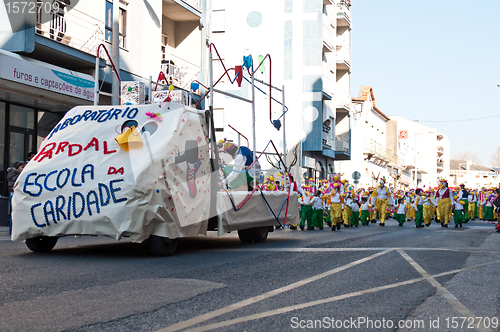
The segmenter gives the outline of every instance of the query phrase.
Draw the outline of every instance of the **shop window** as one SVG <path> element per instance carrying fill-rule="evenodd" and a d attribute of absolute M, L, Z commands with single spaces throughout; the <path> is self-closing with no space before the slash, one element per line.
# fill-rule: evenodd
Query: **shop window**
<path fill-rule="evenodd" d="M 9 125 L 23 128 L 34 129 L 35 127 L 35 113 L 34 109 L 24 107 L 16 105 L 10 105 L 10 118 Z"/>
<path fill-rule="evenodd" d="M 3 187 L 4 181 L 3 170 L 4 172 L 4 161 L 5 141 L 5 125 L 6 121 L 5 116 L 6 116 L 5 107 L 5 103 L 0 102 L 0 191 Z"/>
<path fill-rule="evenodd" d="M 39 111 L 38 114 L 37 138 L 37 145 L 35 150 L 38 150 L 43 140 L 57 124 L 60 120 L 62 118 L 62 114 L 55 113 L 49 112 Z"/>

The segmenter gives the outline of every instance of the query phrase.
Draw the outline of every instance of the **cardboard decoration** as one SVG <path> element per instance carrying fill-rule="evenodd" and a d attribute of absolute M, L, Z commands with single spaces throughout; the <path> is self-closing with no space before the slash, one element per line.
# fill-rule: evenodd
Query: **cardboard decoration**
<path fill-rule="evenodd" d="M 135 149 L 139 148 L 143 146 L 143 143 L 141 138 L 135 126 L 127 128 L 123 133 L 122 133 L 118 136 L 114 138 L 123 150 L 128 151 L 131 149 Z"/>
<path fill-rule="evenodd" d="M 206 123 L 204 112 L 177 104 L 168 104 L 118 106 L 79 106 L 69 111 L 44 140 L 36 156 L 28 163 L 19 177 L 14 189 L 12 240 L 19 241 L 39 236 L 90 235 L 103 235 L 115 238 L 128 237 L 134 242 L 142 242 L 152 235 L 174 238 L 206 234 L 210 207 L 211 174 Z M 126 134 L 115 140 L 117 128 L 124 128 L 129 122 L 137 122 L 137 128 L 131 129 L 126 139 Z M 145 113 L 160 113 L 166 121 L 156 121 Z M 185 150 L 196 148 L 196 154 Z M 120 147 L 119 143 L 129 149 L 128 151 Z"/>

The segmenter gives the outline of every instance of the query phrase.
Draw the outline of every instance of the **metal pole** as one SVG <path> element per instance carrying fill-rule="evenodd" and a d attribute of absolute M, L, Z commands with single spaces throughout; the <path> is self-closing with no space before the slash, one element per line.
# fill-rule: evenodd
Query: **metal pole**
<path fill-rule="evenodd" d="M 253 159 L 255 162 L 256 158 L 256 130 L 255 109 L 255 82 L 253 74 L 252 76 L 252 120 L 253 140 Z M 253 188 L 257 187 L 256 186 L 256 179 L 254 176 L 253 181 Z M 256 175 L 256 172 L 254 172 L 254 175 Z"/>
<path fill-rule="evenodd" d="M 209 112 L 213 120 L 213 101 L 214 97 L 213 84 L 213 57 L 210 49 L 209 56 L 209 89 Z M 218 188 L 218 184 L 219 180 L 218 175 L 219 173 L 217 168 L 212 173 L 211 181 L 217 181 L 217 184 L 210 187 L 214 188 Z M 222 223 L 222 218 L 218 217 L 218 226 L 217 228 L 218 236 L 224 235 Z M 216 206 L 217 192 L 213 192 L 211 196 L 211 206 L 214 206 L 214 213 L 216 213 Z M 211 144 L 212 151 L 211 158 L 217 158 L 217 154 L 215 153 L 214 149 L 218 149 L 215 140 Z M 211 141 L 212 134 L 209 135 Z M 210 126 L 210 132 L 212 129 Z M 217 166 L 217 159 L 216 164 Z"/>
<path fill-rule="evenodd" d="M 283 155 L 284 153 L 283 162 L 285 163 L 284 168 L 287 167 L 286 156 L 287 156 L 287 152 L 286 147 L 287 149 L 286 142 L 286 125 L 285 119 L 286 115 L 285 110 L 285 98 L 284 85 L 282 85 L 282 100 L 283 120 Z M 287 190 L 288 189 L 289 181 L 288 177 L 284 173 L 284 178 L 285 190 Z"/>
<path fill-rule="evenodd" d="M 150 74 L 148 84 L 148 89 L 149 93 L 148 94 L 149 104 L 150 104 L 154 103 L 152 101 L 152 94 L 153 96 L 152 89 L 152 77 Z"/>
<path fill-rule="evenodd" d="M 119 21 L 120 17 L 119 6 L 119 0 L 113 0 L 113 15 L 112 38 L 112 60 L 115 65 L 117 71 L 119 71 L 120 66 L 119 61 Z M 112 96 L 111 101 L 112 105 L 119 105 L 120 83 L 117 76 L 119 73 L 116 75 L 112 75 L 112 94 L 116 96 Z"/>
<path fill-rule="evenodd" d="M 94 106 L 98 106 L 99 100 L 98 88 L 99 84 L 99 63 L 100 57 L 99 59 L 99 54 L 96 55 L 95 73 L 94 78 L 95 76 L 94 89 Z M 98 50 L 100 49 L 99 47 Z"/>

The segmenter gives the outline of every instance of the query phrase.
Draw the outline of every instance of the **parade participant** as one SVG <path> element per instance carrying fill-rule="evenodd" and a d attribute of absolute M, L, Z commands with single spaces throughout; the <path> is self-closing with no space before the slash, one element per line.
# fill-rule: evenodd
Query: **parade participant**
<path fill-rule="evenodd" d="M 308 186 L 305 186 L 304 190 L 305 188 L 304 194 L 302 197 L 301 213 L 300 228 L 302 230 L 304 230 L 306 222 L 307 221 L 308 226 L 312 224 L 312 208 L 310 205 L 310 193 L 308 190 Z"/>
<path fill-rule="evenodd" d="M 495 197 L 491 194 L 490 190 L 487 194 L 485 201 L 485 209 L 484 207 L 485 212 L 484 216 L 484 220 L 489 221 L 493 221 L 494 219 L 492 199 Z"/>
<path fill-rule="evenodd" d="M 369 197 L 368 199 L 368 203 L 370 214 L 370 222 L 372 223 L 376 223 L 377 214 L 376 207 L 376 194 L 375 190 L 371 187 L 369 188 L 368 189 L 368 193 Z"/>
<path fill-rule="evenodd" d="M 356 227 L 360 226 L 359 225 L 359 211 L 360 205 L 359 207 L 358 199 L 355 197 L 353 197 L 351 201 L 350 207 L 352 211 L 351 215 L 350 216 L 350 222 L 351 226 L 353 225 Z"/>
<path fill-rule="evenodd" d="M 454 206 L 454 212 L 453 219 L 454 217 L 455 228 L 462 227 L 462 224 L 464 220 L 463 211 L 463 206 L 462 202 L 458 201 L 458 196 L 455 196 L 454 199 L 455 199 Z"/>
<path fill-rule="evenodd" d="M 440 217 L 438 208 L 438 203 L 439 199 L 435 197 L 435 191 L 432 189 L 431 188 L 430 197 L 431 201 L 433 205 L 433 217 L 435 221 L 436 222 L 440 223 Z"/>
<path fill-rule="evenodd" d="M 399 226 L 403 226 L 405 222 L 406 218 L 406 207 L 405 200 L 404 198 L 400 198 L 399 197 L 398 202 L 396 209 L 395 219 L 398 221 L 399 225 Z"/>
<path fill-rule="evenodd" d="M 374 191 L 374 195 L 376 196 L 376 210 L 378 211 L 380 220 L 380 226 L 385 226 L 385 222 L 388 204 L 389 203 L 389 199 L 391 195 L 387 186 L 386 185 L 386 181 L 384 177 L 383 176 L 380 180 L 379 185 Z"/>
<path fill-rule="evenodd" d="M 475 209 L 474 206 L 474 194 L 473 190 L 471 190 L 469 191 L 468 200 L 468 219 L 470 220 L 474 220 Z"/>
<path fill-rule="evenodd" d="M 361 198 L 361 224 L 364 226 L 369 225 L 370 221 L 370 214 L 368 201 L 368 197 L 366 195 Z"/>
<path fill-rule="evenodd" d="M 485 195 L 484 193 L 485 189 L 484 187 L 479 191 L 478 198 L 478 216 L 480 220 L 484 220 L 484 205 L 485 201 L 484 200 Z"/>
<path fill-rule="evenodd" d="M 453 203 L 453 196 L 450 195 L 451 191 L 448 187 L 447 180 L 441 179 L 440 189 L 436 193 L 436 198 L 438 198 L 438 208 L 440 212 L 441 222 L 441 227 L 447 227 L 450 220 L 450 214 L 452 209 Z"/>
<path fill-rule="evenodd" d="M 253 153 L 249 148 L 242 146 L 238 147 L 236 144 L 229 142 L 224 142 L 223 149 L 219 152 L 225 152 L 231 155 L 234 159 L 231 171 L 218 185 L 231 186 L 231 189 L 235 189 L 251 191 L 253 190 L 253 182 L 255 178 L 257 184 L 258 183 L 261 171 L 261 167 L 258 161 L 249 169 L 245 172 L 244 170 L 253 164 Z"/>
<path fill-rule="evenodd" d="M 434 209 L 433 200 L 430 196 L 431 194 L 428 190 L 423 196 L 423 213 L 424 223 L 426 227 L 430 226 L 432 219 L 434 215 Z"/>
<path fill-rule="evenodd" d="M 406 221 L 410 221 L 411 219 L 411 198 L 410 193 L 408 190 L 405 194 L 404 200 L 406 209 L 405 215 Z"/>
<path fill-rule="evenodd" d="M 342 211 L 340 191 L 340 183 L 335 183 L 329 197 L 330 209 L 330 214 L 332 227 L 331 229 L 332 231 L 339 230 L 341 226 L 342 220 L 341 221 L 342 215 Z"/>
<path fill-rule="evenodd" d="M 424 221 L 423 216 L 423 200 L 421 194 L 422 196 L 422 189 L 418 188 L 415 192 L 415 197 L 413 205 L 413 209 L 415 210 L 415 224 L 416 228 L 424 227 L 423 222 Z"/>
<path fill-rule="evenodd" d="M 464 220 L 465 218 L 464 223 L 466 223 L 470 220 L 468 211 L 469 207 L 469 193 L 465 187 L 465 186 L 463 183 L 459 185 L 461 189 L 460 190 L 457 195 L 459 200 L 464 202 L 463 204 Z"/>
<path fill-rule="evenodd" d="M 300 185 L 296 182 L 291 174 L 289 174 L 290 182 L 290 190 L 293 192 L 297 192 L 298 194 L 303 196 L 305 193 L 305 192 Z M 296 224 L 291 224 L 289 229 L 296 230 L 298 225 Z"/>
<path fill-rule="evenodd" d="M 315 227 L 317 227 L 321 230 L 323 230 L 323 202 L 322 197 L 321 199 L 322 194 L 321 190 L 318 189 L 310 202 L 310 204 L 312 207 L 312 223 L 308 225 L 307 231 L 308 230 L 314 230 Z"/>
<path fill-rule="evenodd" d="M 343 207 L 342 217 L 344 224 L 345 227 L 349 227 L 352 226 L 351 223 L 350 219 L 352 212 L 351 203 L 352 205 L 352 200 L 350 196 L 350 192 L 343 192 L 342 196 L 344 200 Z"/>

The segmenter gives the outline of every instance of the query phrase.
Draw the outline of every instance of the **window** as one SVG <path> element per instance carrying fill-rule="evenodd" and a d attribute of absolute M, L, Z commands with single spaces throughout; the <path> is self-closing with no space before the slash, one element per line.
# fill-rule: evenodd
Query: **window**
<path fill-rule="evenodd" d="M 212 33 L 224 33 L 225 31 L 225 10 L 223 9 L 221 10 L 213 10 L 212 13 Z"/>
<path fill-rule="evenodd" d="M 127 16 L 126 5 L 120 2 L 119 15 L 119 46 L 126 49 L 126 42 L 127 20 Z M 106 1 L 105 29 L 105 40 L 110 43 L 112 43 L 113 16 L 113 3 L 109 1 Z"/>

